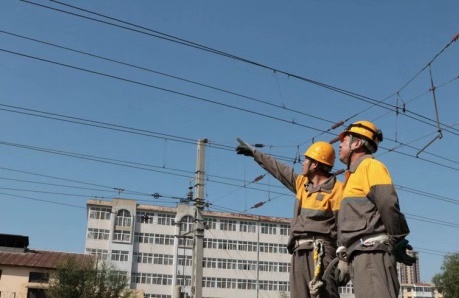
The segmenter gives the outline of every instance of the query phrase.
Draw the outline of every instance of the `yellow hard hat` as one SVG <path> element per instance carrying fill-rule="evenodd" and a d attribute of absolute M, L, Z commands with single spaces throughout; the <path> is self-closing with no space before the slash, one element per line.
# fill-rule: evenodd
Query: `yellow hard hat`
<path fill-rule="evenodd" d="M 303 155 L 309 158 L 324 164 L 332 167 L 334 166 L 335 156 L 335 151 L 332 145 L 326 142 L 320 141 L 311 145 Z"/>
<path fill-rule="evenodd" d="M 366 121 L 358 121 L 349 125 L 344 131 L 338 135 L 341 142 L 347 134 L 351 133 L 365 138 L 374 143 L 376 150 L 378 145 L 383 139 L 382 133 L 372 122 Z"/>

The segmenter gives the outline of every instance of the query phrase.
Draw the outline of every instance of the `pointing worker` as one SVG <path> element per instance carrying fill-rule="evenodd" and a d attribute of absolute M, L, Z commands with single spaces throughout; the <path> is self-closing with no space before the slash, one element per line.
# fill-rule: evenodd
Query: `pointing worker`
<path fill-rule="evenodd" d="M 270 156 L 257 150 L 239 139 L 240 145 L 236 148 L 237 154 L 253 157 L 256 162 L 296 195 L 294 214 L 290 228 L 290 235 L 287 248 L 292 255 L 290 277 L 290 298 L 307 298 L 320 296 L 320 298 L 333 297 L 339 298 L 338 290 L 333 274 L 328 275 L 325 281 L 321 280 L 323 271 L 335 256 L 337 231 L 335 219 L 335 214 L 339 208 L 343 184 L 339 181 L 330 172 L 333 167 L 335 158 L 335 151 L 329 143 L 323 142 L 317 142 L 311 145 L 304 154 L 305 159 L 302 165 L 302 174 L 295 173 L 293 168 L 279 162 Z"/>
<path fill-rule="evenodd" d="M 340 144 L 339 157 L 342 162 L 347 165 L 344 188 L 338 219 L 338 243 L 346 248 L 348 264 L 356 298 L 397 298 L 400 288 L 397 276 L 396 262 L 412 265 L 416 259 L 406 254 L 406 249 L 412 249 L 405 237 L 410 233 L 405 217 L 400 210 L 398 197 L 388 171 L 384 164 L 374 158 L 372 154 L 376 152 L 379 144 L 383 139 L 382 132 L 372 123 L 368 121 L 357 121 L 346 128 L 339 136 Z"/>

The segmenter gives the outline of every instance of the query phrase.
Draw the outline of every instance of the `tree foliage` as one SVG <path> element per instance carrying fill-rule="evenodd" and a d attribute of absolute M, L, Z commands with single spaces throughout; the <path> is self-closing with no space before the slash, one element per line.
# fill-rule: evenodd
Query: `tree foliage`
<path fill-rule="evenodd" d="M 69 258 L 57 267 L 56 271 L 51 275 L 49 288 L 47 292 L 47 297 L 54 298 L 128 298 L 135 297 L 133 291 L 128 289 L 128 281 L 126 276 L 118 272 L 111 264 L 104 262 L 99 262 L 87 259 L 83 262 L 74 258 Z"/>
<path fill-rule="evenodd" d="M 445 256 L 443 264 L 441 268 L 443 272 L 436 274 L 433 278 L 433 282 L 438 290 L 442 294 L 444 298 L 454 298 L 459 297 L 459 253 L 455 253 L 450 255 Z"/>

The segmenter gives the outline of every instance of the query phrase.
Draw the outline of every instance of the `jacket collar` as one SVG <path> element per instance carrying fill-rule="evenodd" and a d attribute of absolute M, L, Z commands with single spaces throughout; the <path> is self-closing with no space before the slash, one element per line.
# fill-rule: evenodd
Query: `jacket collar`
<path fill-rule="evenodd" d="M 370 154 L 366 154 L 357 159 L 355 162 L 350 165 L 350 170 L 349 168 L 348 172 L 354 173 L 360 164 L 364 159 L 371 158 L 372 158 L 373 160 L 374 156 Z"/>
<path fill-rule="evenodd" d="M 331 193 L 335 184 L 336 178 L 334 175 L 331 175 L 325 182 L 319 185 L 315 185 L 309 182 L 307 183 L 306 188 L 309 193 L 320 192 L 318 191 L 324 192 Z"/>

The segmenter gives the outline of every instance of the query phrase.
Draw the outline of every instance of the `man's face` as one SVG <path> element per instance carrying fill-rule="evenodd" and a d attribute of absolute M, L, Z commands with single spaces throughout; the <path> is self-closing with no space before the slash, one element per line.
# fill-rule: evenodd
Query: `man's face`
<path fill-rule="evenodd" d="M 312 161 L 308 158 L 305 158 L 305 159 L 302 164 L 302 175 L 307 176 L 309 172 L 310 168 L 309 170 Z"/>
<path fill-rule="evenodd" d="M 351 139 L 349 134 L 348 134 L 342 139 L 341 143 L 339 147 L 339 158 L 342 163 L 347 164 L 348 160 L 347 160 L 349 155 L 350 149 L 350 139 Z"/>

